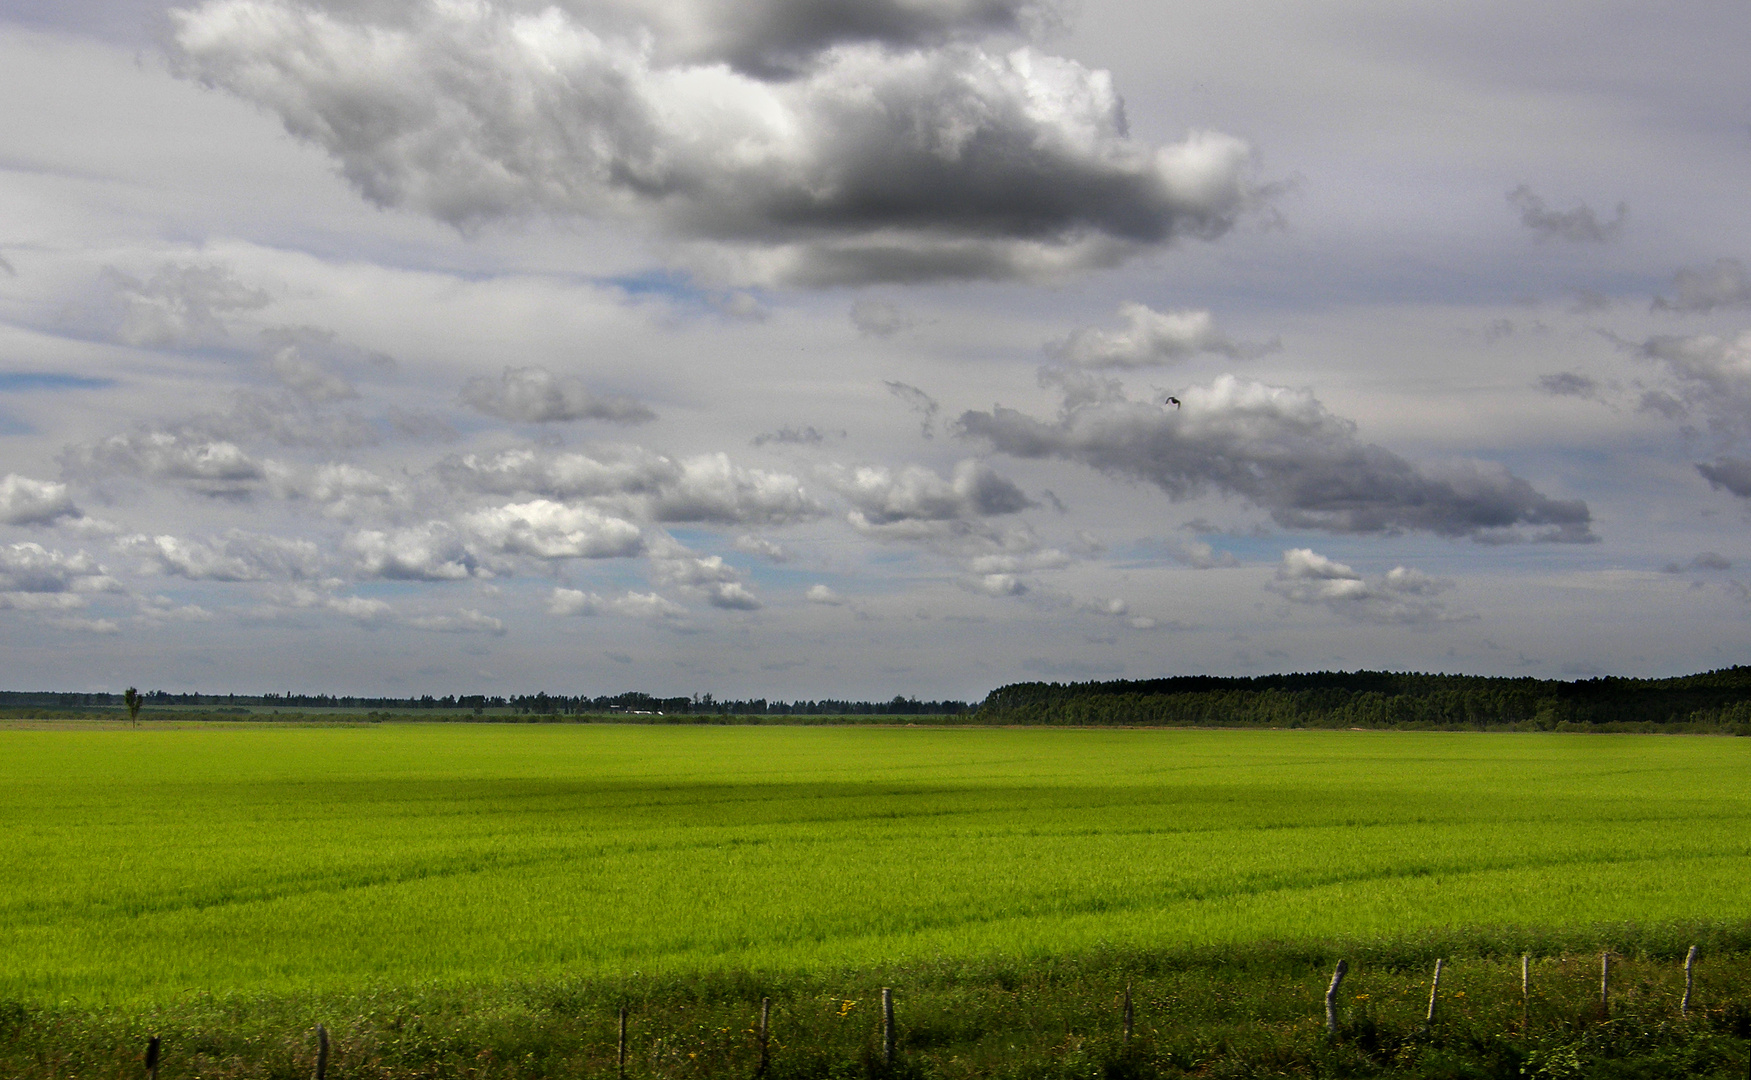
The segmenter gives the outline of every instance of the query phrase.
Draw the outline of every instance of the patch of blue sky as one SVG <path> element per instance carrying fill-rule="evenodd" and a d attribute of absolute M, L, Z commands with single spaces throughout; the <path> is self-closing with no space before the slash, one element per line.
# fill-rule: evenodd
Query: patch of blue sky
<path fill-rule="evenodd" d="M 0 371 L 0 392 L 18 392 L 101 389 L 116 386 L 117 380 L 111 378 L 83 376 L 60 373 L 18 371 L 10 372 Z"/>
<path fill-rule="evenodd" d="M 690 273 L 675 269 L 655 268 L 635 274 L 610 277 L 599 279 L 601 284 L 617 289 L 630 297 L 656 296 L 701 305 L 708 303 L 710 294 L 695 283 Z"/>

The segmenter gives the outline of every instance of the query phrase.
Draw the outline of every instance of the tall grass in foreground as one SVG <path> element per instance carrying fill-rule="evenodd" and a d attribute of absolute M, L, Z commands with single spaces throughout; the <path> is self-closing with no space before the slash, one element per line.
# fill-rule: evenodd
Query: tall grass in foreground
<path fill-rule="evenodd" d="M 546 980 L 467 987 L 402 986 L 323 994 L 185 994 L 150 1005 L 105 1009 L 0 1003 L 0 1074 L 24 1078 L 134 1078 L 148 1035 L 164 1036 L 163 1080 L 188 1077 L 299 1078 L 311 1076 L 317 1022 L 334 1037 L 330 1078 L 482 1078 L 611 1077 L 617 1074 L 616 1010 L 629 1009 L 629 1078 L 756 1077 L 761 1057 L 756 1024 L 762 997 L 773 1001 L 769 1078 L 857 1078 L 1381 1076 L 1430 1077 L 1743 1077 L 1751 1043 L 1751 953 L 1719 951 L 1751 942 L 1751 926 L 1621 931 L 1610 1016 L 1600 1011 L 1597 952 L 1543 955 L 1533 965 L 1533 990 L 1523 1023 L 1519 957 L 1488 949 L 1520 940 L 1505 934 L 1442 936 L 1399 942 L 1348 943 L 1352 972 L 1344 984 L 1336 1040 L 1323 1031 L 1322 1000 L 1334 951 L 1303 946 L 1154 953 L 1119 951 L 1040 961 L 941 962 L 789 975 L 724 972 L 705 976 Z M 1690 1015 L 1677 1011 L 1683 987 L 1678 945 L 1689 936 L 1705 942 Z M 895 988 L 898 1054 L 891 1066 L 881 1060 L 879 990 Z M 1448 956 L 1435 1024 L 1425 1030 L 1431 954 Z M 1128 987 L 1135 1003 L 1135 1034 L 1123 1039 L 1120 1005 Z"/>

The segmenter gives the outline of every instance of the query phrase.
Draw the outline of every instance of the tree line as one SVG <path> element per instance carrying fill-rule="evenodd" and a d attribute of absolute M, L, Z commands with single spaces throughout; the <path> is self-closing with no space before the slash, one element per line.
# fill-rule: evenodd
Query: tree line
<path fill-rule="evenodd" d="M 1304 673 L 1232 678 L 1201 676 L 1074 683 L 1017 683 L 990 692 L 971 720 L 994 724 L 1090 726 L 1197 726 L 1563 730 L 1669 730 L 1720 731 L 1751 735 L 1751 666 L 1738 666 L 1664 680 L 1605 677 L 1573 681 L 1373 671 Z"/>
<path fill-rule="evenodd" d="M 720 699 L 709 693 L 664 698 L 636 691 L 610 695 L 525 694 L 509 695 L 422 695 L 403 698 L 293 693 L 269 693 L 256 695 L 147 692 L 136 696 L 145 710 L 186 709 L 246 712 L 253 709 L 354 710 L 400 712 L 421 710 L 549 716 L 577 715 L 788 716 L 949 716 L 967 713 L 974 707 L 965 701 L 920 699 L 902 695 L 883 701 L 839 699 L 812 700 Z M 0 709 L 66 712 L 123 708 L 124 694 L 0 691 Z"/>

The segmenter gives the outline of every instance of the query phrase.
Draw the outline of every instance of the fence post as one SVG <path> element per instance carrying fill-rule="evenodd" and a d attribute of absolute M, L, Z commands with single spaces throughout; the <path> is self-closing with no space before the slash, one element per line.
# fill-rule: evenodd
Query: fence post
<path fill-rule="evenodd" d="M 769 997 L 762 997 L 759 1027 L 759 1041 L 760 1053 L 758 1073 L 763 1076 L 767 1071 L 769 1064 L 769 1017 L 770 1001 Z"/>
<path fill-rule="evenodd" d="M 1445 960 L 1438 958 L 1435 963 L 1425 1023 L 1425 1032 L 1432 1030 L 1436 1014 L 1439 988 Z"/>
<path fill-rule="evenodd" d="M 317 1045 L 317 1053 L 314 1080 L 325 1080 L 329 1054 L 330 1042 L 329 1035 L 324 1025 L 320 1023 L 316 1027 Z"/>
<path fill-rule="evenodd" d="M 1337 1031 L 1337 1000 L 1340 986 L 1348 970 L 1347 960 L 1341 959 L 1337 963 L 1325 998 L 1326 1014 L 1326 1026 L 1328 1037 L 1335 1038 Z"/>
<path fill-rule="evenodd" d="M 1697 946 L 1693 944 L 1689 947 L 1684 965 L 1685 981 L 1685 987 L 1683 997 L 1681 1001 L 1681 1016 L 1687 1017 L 1692 998 L 1693 982 L 1693 969 L 1698 951 Z"/>
<path fill-rule="evenodd" d="M 1125 987 L 1123 1002 L 1123 1017 L 1122 1040 L 1127 1047 L 1133 1035 L 1133 1009 L 1132 988 L 1129 979 Z"/>
<path fill-rule="evenodd" d="M 161 1036 L 154 1035 L 149 1038 L 144 1060 L 145 1067 L 151 1080 L 157 1080 L 159 1066 L 161 1054 Z"/>
<path fill-rule="evenodd" d="M 626 1071 L 627 1043 L 627 1028 L 628 1010 L 626 1004 L 619 1006 L 618 1021 L 617 1076 L 624 1080 Z"/>
<path fill-rule="evenodd" d="M 1609 1018 L 1610 1014 L 1610 991 L 1611 955 L 1610 951 L 1604 951 L 1601 958 L 1601 1010 L 1604 1017 Z"/>
<path fill-rule="evenodd" d="M 892 995 L 891 988 L 883 987 L 881 993 L 883 1028 L 883 1062 L 887 1065 L 893 1065 L 895 1054 L 895 1033 Z"/>

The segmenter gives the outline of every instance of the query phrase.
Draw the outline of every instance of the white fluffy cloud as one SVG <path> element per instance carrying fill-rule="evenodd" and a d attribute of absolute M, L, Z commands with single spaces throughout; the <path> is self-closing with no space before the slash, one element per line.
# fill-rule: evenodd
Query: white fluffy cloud
<path fill-rule="evenodd" d="M 672 540 L 662 540 L 653 544 L 650 559 L 652 578 L 657 584 L 674 587 L 703 598 L 712 606 L 735 610 L 756 610 L 764 605 L 742 582 L 742 572 L 726 563 L 721 556 L 700 556 Z"/>
<path fill-rule="evenodd" d="M 509 504 L 463 515 L 462 526 L 475 543 L 493 552 L 547 559 L 626 557 L 638 553 L 642 547 L 642 533 L 636 525 L 586 506 L 574 506 L 543 499 Z"/>
<path fill-rule="evenodd" d="M 648 407 L 629 397 L 596 395 L 589 390 L 582 380 L 572 376 L 557 375 L 544 368 L 534 366 L 518 368 L 506 367 L 498 379 L 478 377 L 465 382 L 460 396 L 464 403 L 485 414 L 517 422 L 542 423 L 587 420 L 600 420 L 620 424 L 636 424 L 654 420 L 657 416 Z"/>
<path fill-rule="evenodd" d="M 62 454 L 62 466 L 75 475 L 121 474 L 176 485 L 204 495 L 221 498 L 239 498 L 259 491 L 269 476 L 266 465 L 229 440 L 207 438 L 191 432 L 142 431 L 70 447 Z"/>
<path fill-rule="evenodd" d="M 853 505 L 854 520 L 862 526 L 882 526 L 909 521 L 955 521 L 1015 513 L 1034 504 L 1019 489 L 980 460 L 968 459 L 958 462 L 947 479 L 925 466 L 911 465 L 895 471 L 883 466 L 829 467 L 822 474 L 831 487 Z"/>
<path fill-rule="evenodd" d="M 440 581 L 464 579 L 487 571 L 467 548 L 462 537 L 455 528 L 444 522 L 432 521 L 421 525 L 390 530 L 360 530 L 347 537 L 346 546 L 355 557 L 358 571 L 367 576 L 394 579 Z"/>
<path fill-rule="evenodd" d="M 39 481 L 14 473 L 8 473 L 0 482 L 0 523 L 14 525 L 51 524 L 63 519 L 83 517 L 82 513 L 74 503 L 66 484 L 50 481 Z"/>
<path fill-rule="evenodd" d="M 1247 345 L 1234 341 L 1219 330 L 1211 313 L 1203 310 L 1158 312 L 1140 303 L 1125 303 L 1118 309 L 1127 326 L 1118 332 L 1085 327 L 1048 346 L 1048 352 L 1076 365 L 1091 368 L 1137 368 L 1172 364 L 1199 354 L 1214 354 L 1236 359 L 1258 356 L 1273 349 L 1276 345 Z"/>
<path fill-rule="evenodd" d="M 988 441 L 998 451 L 1025 458 L 1060 457 L 1115 475 L 1146 480 L 1177 500 L 1211 490 L 1239 496 L 1265 509 L 1283 526 L 1349 533 L 1420 531 L 1494 541 L 1525 538 L 1573 542 L 1593 539 L 1586 503 L 1551 499 L 1499 466 L 1474 461 L 1422 469 L 1380 447 L 1359 441 L 1354 424 L 1328 412 L 1311 393 L 1222 375 L 1209 385 L 1182 391 L 1182 409 L 1129 400 L 1115 383 L 1063 373 L 1055 375 L 1066 397 L 1061 416 L 1049 422 L 1006 408 L 964 413 L 957 423 L 963 433 Z"/>
<path fill-rule="evenodd" d="M 1347 565 L 1332 560 L 1307 548 L 1285 550 L 1274 578 L 1266 587 L 1295 603 L 1323 606 L 1351 620 L 1399 624 L 1428 624 L 1449 618 L 1442 603 L 1434 598 L 1451 587 L 1451 582 L 1433 578 L 1412 568 L 1398 566 L 1380 578 L 1368 579 Z"/>
<path fill-rule="evenodd" d="M 549 599 L 548 613 L 558 616 L 595 616 L 611 614 L 640 619 L 656 619 L 675 618 L 685 614 L 686 609 L 655 593 L 639 593 L 630 591 L 619 597 L 605 598 L 597 593 L 556 587 Z"/>
<path fill-rule="evenodd" d="M 27 611 L 62 612 L 84 608 L 93 594 L 125 592 L 124 588 L 95 560 L 84 551 L 68 554 L 29 542 L 0 547 L 0 608 Z"/>
<path fill-rule="evenodd" d="M 535 212 L 652 219 L 679 236 L 765 248 L 760 273 L 806 283 L 1027 276 L 1111 262 L 1180 237 L 1218 237 L 1254 199 L 1248 146 L 1229 136 L 1197 131 L 1180 143 L 1155 148 L 1128 137 L 1121 102 L 1107 74 L 1024 47 L 994 54 L 970 42 L 895 48 L 878 40 L 848 40 L 817 53 L 792 75 L 768 80 L 716 63 L 663 63 L 638 27 L 592 26 L 559 5 L 535 10 L 488 2 L 330 11 L 285 0 L 213 0 L 173 15 L 180 70 L 272 110 L 294 135 L 323 147 L 366 198 L 383 206 L 405 206 L 457 224 Z"/>

